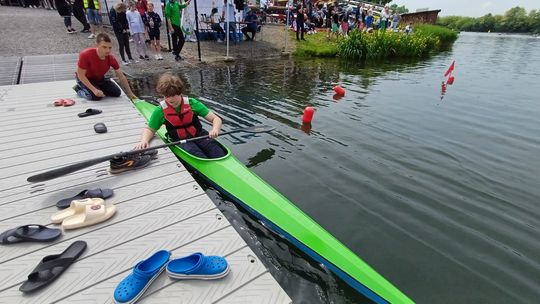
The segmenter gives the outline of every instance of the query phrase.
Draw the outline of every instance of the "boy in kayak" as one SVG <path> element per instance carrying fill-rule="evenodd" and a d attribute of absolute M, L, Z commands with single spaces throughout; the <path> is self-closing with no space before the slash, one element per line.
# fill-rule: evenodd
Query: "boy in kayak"
<path fill-rule="evenodd" d="M 158 94 L 164 97 L 159 106 L 153 112 L 148 122 L 148 126 L 143 129 L 140 142 L 135 147 L 135 149 L 143 149 L 149 147 L 149 142 L 160 127 L 165 124 L 171 141 L 176 141 L 201 136 L 208 135 L 208 138 L 180 144 L 180 147 L 192 155 L 202 158 L 218 158 L 224 156 L 225 153 L 218 143 L 214 140 L 219 134 L 222 123 L 221 119 L 203 104 L 194 98 L 190 98 L 182 95 L 185 87 L 184 82 L 178 77 L 168 73 L 160 76 L 157 85 L 156 90 Z M 200 116 L 212 124 L 212 128 L 209 132 L 203 129 L 198 117 Z"/>

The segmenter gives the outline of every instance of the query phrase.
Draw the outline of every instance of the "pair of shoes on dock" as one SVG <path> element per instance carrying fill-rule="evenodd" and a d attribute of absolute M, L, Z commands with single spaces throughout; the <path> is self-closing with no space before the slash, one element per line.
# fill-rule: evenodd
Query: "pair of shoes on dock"
<path fill-rule="evenodd" d="M 101 198 L 87 198 L 83 199 L 70 201 L 70 207 L 56 213 L 51 216 L 52 223 L 57 224 L 61 223 L 64 230 L 80 228 L 98 224 L 111 218 L 116 212 L 116 206 L 111 203 L 107 203 Z"/>
<path fill-rule="evenodd" d="M 75 101 L 72 99 L 65 99 L 59 98 L 61 99 L 56 99 L 53 103 L 53 104 L 55 107 L 59 107 L 63 106 L 66 107 L 71 106 L 75 104 Z"/>
<path fill-rule="evenodd" d="M 119 283 L 114 292 L 114 302 L 119 304 L 134 303 L 138 300 L 157 277 L 165 270 L 170 278 L 175 279 L 194 279 L 207 280 L 223 278 L 231 271 L 225 258 L 218 256 L 206 256 L 201 253 L 195 253 L 191 255 L 169 261 L 171 253 L 165 250 L 160 250 L 147 259 L 140 262 L 136 265 L 131 273 Z"/>

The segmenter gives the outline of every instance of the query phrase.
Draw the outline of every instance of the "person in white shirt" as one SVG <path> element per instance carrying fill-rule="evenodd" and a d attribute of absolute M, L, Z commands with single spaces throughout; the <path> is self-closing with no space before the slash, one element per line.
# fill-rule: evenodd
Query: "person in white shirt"
<path fill-rule="evenodd" d="M 388 19 L 390 18 L 389 6 L 385 6 L 381 13 L 380 23 L 379 25 L 379 29 L 385 31 L 387 27 L 388 23 Z"/>
<path fill-rule="evenodd" d="M 224 0 L 224 4 L 222 10 L 222 18 L 224 21 L 225 27 L 227 30 L 227 35 L 229 35 L 232 31 L 233 35 L 233 41 L 236 41 L 236 20 L 235 16 L 236 14 L 234 6 L 232 3 L 228 3 L 227 0 Z"/>
<path fill-rule="evenodd" d="M 141 16 L 139 12 L 138 12 L 134 3 L 130 3 L 130 10 L 126 14 L 127 19 L 130 33 L 136 46 L 137 53 L 139 54 L 139 58 L 144 60 L 148 60 L 150 59 L 148 55 L 145 40 L 145 26 Z"/>
<path fill-rule="evenodd" d="M 212 30 L 216 32 L 218 36 L 217 39 L 218 42 L 222 42 L 225 38 L 225 33 L 223 29 L 220 24 L 220 19 L 218 15 L 218 9 L 216 8 L 212 8 L 211 13 L 210 19 L 211 25 Z"/>
<path fill-rule="evenodd" d="M 413 32 L 413 28 L 412 23 L 409 23 L 405 28 L 405 33 L 407 34 L 411 34 Z"/>

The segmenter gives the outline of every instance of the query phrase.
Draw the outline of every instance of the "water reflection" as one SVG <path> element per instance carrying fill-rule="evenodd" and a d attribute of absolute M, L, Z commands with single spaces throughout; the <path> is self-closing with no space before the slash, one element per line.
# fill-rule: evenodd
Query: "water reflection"
<path fill-rule="evenodd" d="M 308 135 L 312 134 L 311 133 L 312 125 L 311 123 L 303 122 L 301 126 L 300 127 L 301 130 Z"/>
<path fill-rule="evenodd" d="M 260 151 L 254 156 L 248 159 L 248 163 L 246 165 L 248 168 L 252 168 L 270 159 L 274 156 L 276 150 L 269 148 L 268 149 L 264 149 Z"/>

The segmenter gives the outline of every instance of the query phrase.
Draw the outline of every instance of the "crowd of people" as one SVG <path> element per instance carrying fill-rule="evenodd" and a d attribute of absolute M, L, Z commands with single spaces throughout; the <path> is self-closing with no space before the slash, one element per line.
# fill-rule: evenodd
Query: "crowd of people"
<path fill-rule="evenodd" d="M 117 2 L 109 11 L 110 24 L 119 44 L 119 50 L 123 66 L 132 63 L 136 63 L 140 60 L 150 60 L 150 56 L 157 60 L 162 60 L 160 40 L 160 29 L 162 22 L 160 15 L 154 11 L 154 4 L 145 0 Z M 98 34 L 103 32 L 103 21 L 100 12 L 100 0 L 54 0 L 55 8 L 63 19 L 68 34 L 77 32 L 72 26 L 71 18 L 72 14 L 83 26 L 82 32 L 90 33 L 87 39 L 94 39 Z M 172 33 L 174 52 L 178 60 L 180 51 L 183 45 L 183 35 L 179 27 L 180 21 L 180 9 L 188 5 L 171 0 L 167 2 L 165 13 L 171 16 L 168 20 Z M 130 41 L 134 42 L 138 57 L 133 58 L 130 48 Z M 179 7 L 175 11 L 175 5 Z"/>
<path fill-rule="evenodd" d="M 220 15 L 217 7 L 212 8 L 210 15 L 202 14 L 203 18 L 202 22 L 208 22 L 212 31 L 216 33 L 217 42 L 223 42 L 227 36 L 225 29 L 227 29 L 227 32 L 234 42 L 239 39 L 235 34 L 237 32 L 237 28 L 239 21 L 244 22 L 245 26 L 240 29 L 247 41 L 254 40 L 256 33 L 259 31 L 260 21 L 257 15 L 248 5 L 241 1 L 227 2 L 229 1 L 225 0 Z"/>
<path fill-rule="evenodd" d="M 356 29 L 366 32 L 371 32 L 375 30 L 382 30 L 400 31 L 399 26 L 401 19 L 401 15 L 397 12 L 392 11 L 388 6 L 384 6 L 381 10 L 376 6 L 359 2 L 355 6 L 351 5 L 338 5 L 337 1 L 332 4 L 322 3 L 324 4 L 314 3 L 307 1 L 298 1 L 294 9 L 287 9 L 289 24 L 296 33 L 297 40 L 303 40 L 304 33 L 311 34 L 317 32 L 317 28 L 326 28 L 329 36 L 333 35 L 337 36 L 341 35 L 346 36 L 351 30 Z M 407 33 L 412 32 L 412 24 L 408 24 L 403 31 Z"/>

